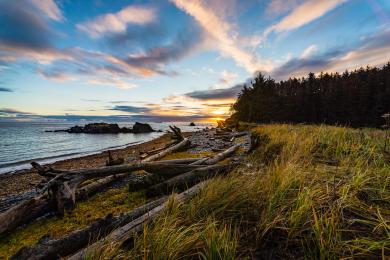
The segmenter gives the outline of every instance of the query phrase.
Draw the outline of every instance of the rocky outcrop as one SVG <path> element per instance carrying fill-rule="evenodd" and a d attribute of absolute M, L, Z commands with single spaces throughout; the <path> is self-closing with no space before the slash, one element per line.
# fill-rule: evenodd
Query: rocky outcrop
<path fill-rule="evenodd" d="M 188 125 L 191 126 L 196 126 L 194 122 L 192 122 Z"/>
<path fill-rule="evenodd" d="M 134 134 L 143 133 L 148 133 L 156 131 L 148 124 L 136 122 L 133 126 L 133 128 L 132 129 L 125 127 L 120 128 L 118 124 L 98 123 L 94 123 L 88 124 L 84 126 L 74 126 L 68 129 L 62 130 L 55 130 L 52 132 L 62 132 L 75 133 L 98 134 L 106 134 L 129 133 L 136 133 Z"/>
<path fill-rule="evenodd" d="M 146 123 L 141 123 L 137 122 L 133 125 L 132 132 L 135 133 L 145 133 L 154 132 L 154 131 L 150 125 Z"/>

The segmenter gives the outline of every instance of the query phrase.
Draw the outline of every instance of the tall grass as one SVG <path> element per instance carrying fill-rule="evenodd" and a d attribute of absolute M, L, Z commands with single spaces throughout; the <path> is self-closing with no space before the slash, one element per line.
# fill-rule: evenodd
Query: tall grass
<path fill-rule="evenodd" d="M 224 259 L 243 258 L 256 256 L 264 259 L 285 258 L 333 259 L 340 258 L 385 258 L 390 256 L 390 164 L 382 153 L 384 141 L 383 131 L 369 129 L 359 130 L 340 127 L 292 125 L 262 125 L 251 130 L 260 136 L 261 145 L 254 153 L 246 158 L 245 165 L 237 169 L 227 177 L 213 179 L 201 193 L 190 201 L 183 204 L 173 203 L 155 222 L 145 226 L 143 233 L 135 237 L 133 247 L 120 252 L 127 258 L 160 259 L 195 258 L 206 259 Z"/>

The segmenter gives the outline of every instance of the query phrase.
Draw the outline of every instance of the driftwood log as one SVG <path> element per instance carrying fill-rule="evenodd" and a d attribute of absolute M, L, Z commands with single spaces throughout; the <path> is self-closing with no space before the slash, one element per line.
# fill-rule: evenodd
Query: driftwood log
<path fill-rule="evenodd" d="M 191 165 L 212 165 L 220 161 L 221 161 L 235 153 L 239 148 L 240 146 L 241 145 L 237 144 L 218 154 L 210 158 L 206 159 L 200 159 L 200 160 L 190 164 Z"/>
<path fill-rule="evenodd" d="M 174 135 L 173 136 L 172 138 L 178 140 L 176 141 L 180 141 L 184 139 L 184 138 L 181 132 L 181 129 L 175 126 L 169 126 L 169 127 L 172 131 Z"/>
<path fill-rule="evenodd" d="M 154 208 L 163 204 L 167 200 L 167 196 L 151 202 L 150 202 L 135 209 L 125 214 L 113 217 L 111 214 L 94 222 L 85 228 L 73 232 L 61 239 L 52 239 L 44 237 L 36 244 L 30 247 L 24 247 L 17 252 L 11 259 L 24 260 L 43 260 L 56 259 L 62 257 L 64 257 L 77 251 L 88 245 L 89 241 L 95 241 L 109 234 L 111 231 L 128 223 L 148 212 Z"/>
<path fill-rule="evenodd" d="M 174 151 L 179 151 L 177 150 L 183 149 L 189 146 L 190 145 L 190 141 L 186 138 L 185 138 L 177 144 L 166 149 L 158 153 L 144 159 L 143 162 L 147 162 L 154 161 L 160 159 Z"/>
<path fill-rule="evenodd" d="M 16 205 L 8 210 L 0 214 L 0 235 L 6 232 L 14 229 L 21 225 L 37 218 L 51 211 L 56 207 L 54 201 L 49 199 L 48 195 L 44 194 L 33 198 Z"/>
<path fill-rule="evenodd" d="M 140 217 L 119 228 L 115 230 L 105 238 L 100 240 L 66 259 L 71 260 L 81 260 L 87 258 L 94 259 L 94 256 L 98 256 L 101 251 L 105 248 L 111 246 L 108 244 L 114 245 L 120 243 L 125 240 L 131 237 L 134 233 L 142 231 L 143 225 L 146 223 L 151 221 L 157 217 L 167 205 L 167 202 L 163 204 L 154 208 Z M 196 195 L 206 184 L 206 182 L 202 182 L 183 192 L 175 196 L 176 201 L 183 201 L 192 197 Z"/>
<path fill-rule="evenodd" d="M 113 158 L 110 150 L 107 151 L 108 155 L 108 160 L 106 162 L 106 166 L 110 166 L 123 164 L 124 162 L 124 158 L 119 158 L 115 159 Z"/>

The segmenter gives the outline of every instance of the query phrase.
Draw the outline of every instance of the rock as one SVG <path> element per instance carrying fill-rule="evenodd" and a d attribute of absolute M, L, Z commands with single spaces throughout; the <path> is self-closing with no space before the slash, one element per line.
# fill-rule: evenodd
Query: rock
<path fill-rule="evenodd" d="M 135 133 L 147 133 L 154 132 L 154 131 L 150 125 L 146 123 L 141 123 L 137 122 L 133 125 L 132 132 Z"/>
<path fill-rule="evenodd" d="M 85 126 L 84 127 L 83 132 L 86 133 L 117 133 L 121 132 L 121 129 L 118 125 L 118 124 L 97 123 L 92 123 L 94 124 L 88 124 Z"/>
<path fill-rule="evenodd" d="M 69 129 L 68 130 L 69 133 L 83 133 L 83 127 L 77 126 L 77 125 L 73 127 L 72 127 Z"/>
<path fill-rule="evenodd" d="M 61 132 L 65 131 L 69 133 L 77 133 L 98 134 L 107 134 L 128 133 L 132 133 L 132 129 L 126 128 L 127 127 L 120 128 L 118 124 L 98 123 L 90 123 L 92 124 L 88 124 L 83 127 L 81 126 L 77 126 L 77 125 L 66 130 L 55 130 L 55 132 Z"/>
<path fill-rule="evenodd" d="M 191 126 L 196 126 L 194 122 L 192 122 L 188 125 Z"/>

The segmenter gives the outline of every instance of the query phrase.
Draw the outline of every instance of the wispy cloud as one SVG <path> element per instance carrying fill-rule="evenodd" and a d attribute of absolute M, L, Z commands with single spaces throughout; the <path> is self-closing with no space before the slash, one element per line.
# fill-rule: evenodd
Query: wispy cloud
<path fill-rule="evenodd" d="M 150 23 L 155 22 L 156 18 L 156 14 L 155 9 L 148 7 L 138 6 L 134 6 L 130 5 L 116 13 L 110 13 L 100 16 L 93 20 L 78 24 L 77 28 L 82 31 L 94 38 L 100 37 L 108 33 L 121 33 L 125 32 L 129 24 L 144 25 Z"/>
<path fill-rule="evenodd" d="M 256 61 L 256 57 L 252 53 L 237 45 L 237 41 L 238 33 L 230 23 L 222 17 L 217 15 L 207 4 L 202 1 L 192 0 L 171 0 L 176 6 L 190 15 L 196 20 L 208 36 L 207 39 L 210 46 L 217 49 L 223 56 L 231 57 L 238 65 L 244 68 L 251 73 L 257 70 L 269 70 L 269 67 L 263 63 L 261 64 Z"/>
<path fill-rule="evenodd" d="M 358 43 L 353 46 L 339 46 L 336 48 L 320 53 L 313 54 L 306 57 L 302 57 L 289 60 L 284 64 L 272 71 L 271 75 L 278 79 L 285 79 L 289 77 L 299 77 L 307 75 L 310 72 L 318 73 L 319 72 L 341 72 L 347 69 L 355 69 L 366 65 L 379 66 L 388 62 L 389 57 L 383 54 L 386 53 L 390 53 L 390 30 L 386 30 L 375 35 L 363 39 Z"/>
<path fill-rule="evenodd" d="M 111 86 L 116 87 L 122 89 L 129 89 L 137 87 L 137 85 L 133 83 L 130 83 L 124 80 L 117 78 L 112 78 L 108 79 L 104 78 L 94 78 L 96 79 L 91 79 L 87 81 L 87 84 L 94 85 Z"/>
<path fill-rule="evenodd" d="M 75 77 L 57 70 L 38 70 L 38 73 L 44 78 L 48 80 L 59 82 L 64 82 L 72 80 L 76 80 L 76 78 Z"/>
<path fill-rule="evenodd" d="M 148 112 L 152 111 L 151 110 L 150 108 L 144 107 L 127 106 L 123 105 L 117 105 L 110 109 L 110 110 L 119 111 L 136 114 L 142 114 Z"/>
<path fill-rule="evenodd" d="M 268 4 L 266 8 L 266 13 L 274 15 L 274 14 L 278 15 L 286 12 L 289 11 L 299 4 L 303 2 L 305 0 L 271 0 Z"/>
<path fill-rule="evenodd" d="M 0 92 L 13 92 L 13 90 L 8 88 L 2 87 L 0 87 Z"/>
<path fill-rule="evenodd" d="M 349 0 L 307 0 L 302 4 L 297 7 L 289 14 L 277 23 L 269 27 L 265 30 L 264 35 L 267 36 L 272 32 L 276 32 L 278 33 L 290 31 L 296 29 L 305 25 L 321 17 L 338 6 L 348 1 Z"/>
<path fill-rule="evenodd" d="M 223 89 L 216 89 L 202 90 L 190 92 L 185 94 L 185 96 L 191 98 L 199 100 L 221 100 L 232 99 L 237 98 L 238 93 L 239 94 L 243 87 L 243 85 L 239 84 L 241 85 L 236 85 L 232 87 Z"/>
<path fill-rule="evenodd" d="M 219 81 L 219 83 L 223 84 L 224 85 L 230 85 L 238 78 L 238 74 L 230 71 L 223 70 L 221 73 L 221 77 Z"/>
<path fill-rule="evenodd" d="M 6 117 L 15 118 L 29 116 L 33 116 L 35 117 L 36 115 L 32 113 L 20 111 L 15 109 L 7 108 L 0 108 L 0 118 L 2 117 Z"/>
<path fill-rule="evenodd" d="M 58 22 L 64 21 L 65 18 L 64 17 L 60 8 L 59 8 L 54 0 L 30 0 L 33 4 L 34 5 L 48 17 L 53 20 L 60 21 Z"/>
<path fill-rule="evenodd" d="M 305 49 L 301 55 L 301 58 L 304 59 L 308 58 L 314 55 L 318 50 L 318 49 L 317 45 L 313 44 L 314 45 L 311 45 Z"/>

